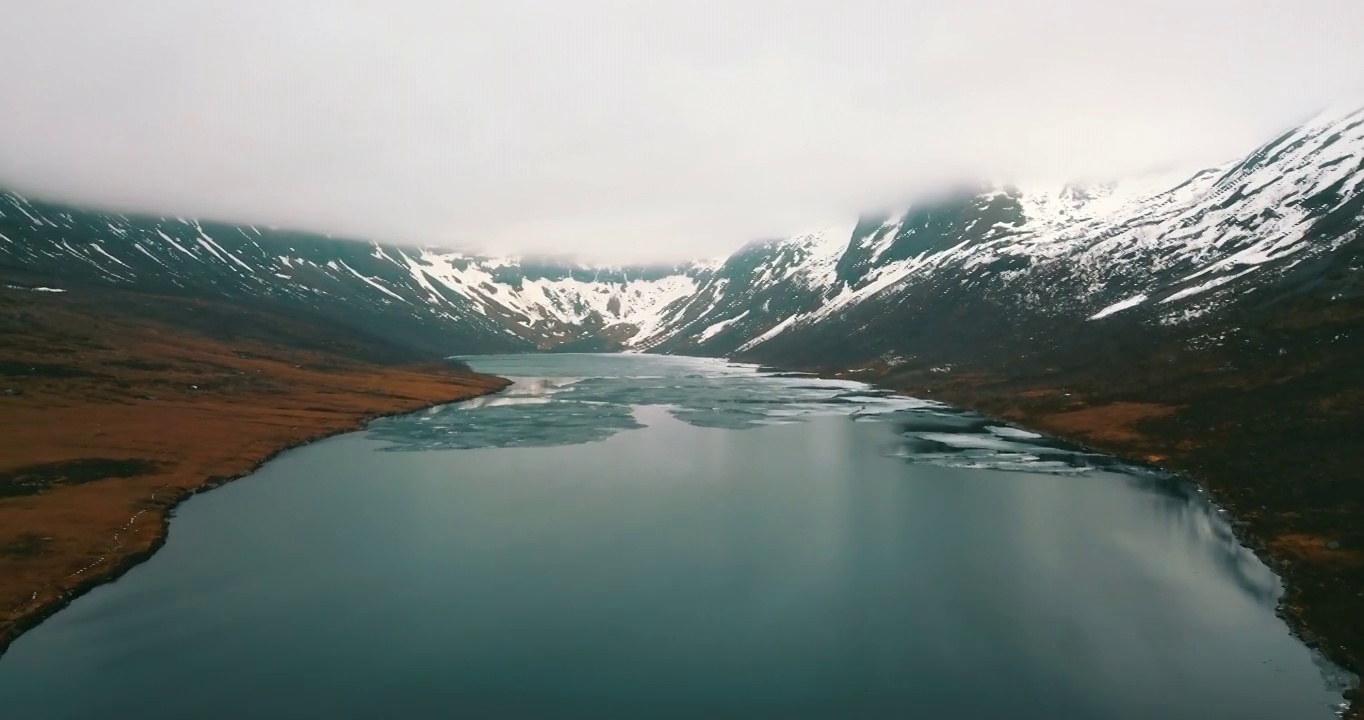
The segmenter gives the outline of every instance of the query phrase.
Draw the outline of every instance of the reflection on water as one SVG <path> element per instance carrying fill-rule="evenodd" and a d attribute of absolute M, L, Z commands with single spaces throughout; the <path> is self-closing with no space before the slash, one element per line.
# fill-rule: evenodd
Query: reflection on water
<path fill-rule="evenodd" d="M 373 424 L 372 429 L 287 453 L 252 476 L 184 504 L 164 550 L 122 580 L 85 596 L 15 644 L 0 663 L 4 717 L 423 717 L 1140 718 L 1331 718 L 1342 677 L 1292 637 L 1273 612 L 1280 586 L 1196 490 L 1176 480 L 932 403 L 892 396 L 858 384 L 775 374 L 712 360 L 612 356 L 516 356 L 470 359 L 475 368 L 517 380 L 506 393 Z"/>

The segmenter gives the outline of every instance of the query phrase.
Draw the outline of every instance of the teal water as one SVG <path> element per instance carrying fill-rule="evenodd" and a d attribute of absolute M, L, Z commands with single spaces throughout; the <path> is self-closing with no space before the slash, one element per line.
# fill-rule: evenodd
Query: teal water
<path fill-rule="evenodd" d="M 122 579 L 85 596 L 15 643 L 0 660 L 0 718 L 681 717 L 870 718 L 1332 718 L 1344 678 L 1297 641 L 1273 612 L 1281 587 L 1273 574 L 1237 543 L 1219 514 L 1190 486 L 964 413 L 846 383 L 782 376 L 711 360 L 626 356 L 473 357 L 474 368 L 517 380 L 505 394 L 377 422 L 366 430 L 288 452 L 250 476 L 183 504 L 163 550 Z"/>

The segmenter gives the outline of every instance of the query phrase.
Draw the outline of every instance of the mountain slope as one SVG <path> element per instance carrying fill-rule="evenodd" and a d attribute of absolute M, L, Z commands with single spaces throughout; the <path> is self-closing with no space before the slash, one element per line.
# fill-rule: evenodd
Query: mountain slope
<path fill-rule="evenodd" d="M 1320 117 L 1276 139 L 1240 161 L 1160 184 L 1148 183 L 1045 189 L 991 188 L 969 191 L 889 217 L 865 218 L 849 233 L 830 273 L 826 257 L 791 271 L 816 280 L 785 290 L 786 304 L 777 311 L 754 315 L 770 282 L 763 273 L 752 273 L 719 292 L 721 299 L 697 297 L 701 312 L 678 309 L 673 314 L 687 320 L 670 328 L 672 337 L 660 347 L 706 354 L 744 353 L 758 359 L 828 358 L 832 352 L 847 362 L 864 361 L 886 354 L 952 353 L 941 341 L 961 346 L 995 342 L 1046 344 L 1038 335 L 1049 326 L 1119 322 L 1133 318 L 1164 325 L 1196 324 L 1239 302 L 1263 299 L 1268 289 L 1311 275 L 1318 263 L 1357 240 L 1364 193 L 1364 109 L 1350 114 Z M 720 333 L 705 336 L 704 329 L 727 322 Z M 726 264 L 717 278 L 743 268 Z M 921 338 L 942 333 L 929 348 Z"/>
<path fill-rule="evenodd" d="M 345 324 L 357 332 L 388 339 L 431 353 L 518 352 L 579 342 L 612 350 L 639 334 L 653 334 L 658 316 L 668 304 L 692 294 L 711 269 L 701 262 L 674 267 L 591 268 L 565 263 L 524 261 L 474 256 L 455 252 L 337 239 L 318 235 L 176 218 L 135 217 L 90 211 L 30 200 L 14 193 L 0 193 L 0 271 L 20 282 L 65 287 L 72 284 L 106 285 L 174 296 L 226 298 L 285 311 L 320 322 Z"/>

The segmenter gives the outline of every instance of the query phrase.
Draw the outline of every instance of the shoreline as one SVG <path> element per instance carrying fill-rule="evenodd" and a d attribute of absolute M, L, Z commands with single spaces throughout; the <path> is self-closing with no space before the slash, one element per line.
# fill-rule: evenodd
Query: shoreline
<path fill-rule="evenodd" d="M 330 429 L 277 448 L 256 460 L 242 472 L 227 477 L 215 476 L 205 478 L 201 484 L 188 488 L 182 488 L 169 500 L 159 501 L 155 498 L 156 493 L 170 486 L 164 485 L 154 491 L 152 501 L 159 503 L 155 516 L 157 529 L 147 547 L 119 556 L 97 573 L 92 573 L 44 602 L 22 608 L 17 619 L 11 620 L 0 632 L 0 657 L 4 656 L 11 645 L 27 632 L 37 627 L 84 595 L 104 585 L 116 582 L 129 571 L 152 558 L 168 541 L 171 522 L 174 518 L 176 509 L 194 496 L 206 493 L 254 473 L 266 464 L 288 451 L 337 436 L 363 431 L 374 421 L 382 418 L 406 415 L 442 405 L 494 394 L 511 385 L 510 381 L 496 376 L 482 376 L 496 379 L 496 383 L 478 391 L 444 399 L 438 399 L 410 407 L 373 413 L 353 418 L 349 425 Z"/>
<path fill-rule="evenodd" d="M 1013 386 L 988 390 L 981 384 L 955 385 L 951 382 L 899 381 L 881 372 L 855 369 L 811 371 L 815 376 L 860 382 L 906 396 L 938 401 L 1001 423 L 1016 426 L 1138 465 L 1157 469 L 1198 486 L 1214 505 L 1227 511 L 1225 520 L 1238 544 L 1249 550 L 1277 576 L 1284 587 L 1274 610 L 1295 639 L 1354 678 L 1356 684 L 1343 692 L 1343 718 L 1364 718 L 1360 692 L 1360 670 L 1348 646 L 1310 620 L 1298 595 L 1304 578 L 1294 574 L 1295 558 L 1247 520 L 1247 507 L 1237 501 L 1236 484 L 1208 478 L 1179 464 L 1188 457 L 1151 452 L 1170 444 L 1170 439 L 1149 428 L 1151 421 L 1166 418 L 1166 414 L 1148 412 L 1094 413 L 1114 405 L 1137 405 L 1074 399 L 1058 405 L 1058 391 L 1022 390 Z M 451 367 L 389 367 L 351 362 L 343 373 L 327 367 L 326 401 L 307 394 L 308 403 L 331 402 L 330 414 L 315 416 L 316 424 L 252 456 L 249 465 L 228 473 L 199 475 L 197 482 L 150 485 L 153 504 L 136 511 L 154 522 L 144 545 L 100 558 L 101 568 L 39 600 L 38 593 L 74 575 L 69 575 L 39 589 L 18 615 L 0 619 L 0 658 L 14 641 L 88 592 L 117 579 L 151 557 L 169 540 L 169 526 L 181 502 L 250 474 L 283 453 L 319 440 L 365 429 L 375 419 L 413 413 L 432 406 L 493 394 L 506 388 L 510 381 Z M 402 385 L 389 376 L 403 373 L 426 382 Z M 269 405 L 255 407 L 238 421 L 254 421 Z M 265 394 L 265 398 L 280 405 L 291 399 Z M 387 391 L 365 390 L 365 379 Z M 156 495 L 169 488 L 175 493 L 161 500 Z M 369 404 L 344 408 L 346 400 Z M 1072 422 L 1083 412 L 1085 423 Z M 90 565 L 75 574 L 90 571 Z"/>
<path fill-rule="evenodd" d="M 248 474 L 285 451 L 327 437 L 364 428 L 372 420 L 499 391 L 509 382 L 372 337 L 261 309 L 210 300 L 191 300 L 104 289 L 93 292 L 74 287 L 70 292 L 44 296 L 0 289 L 0 656 L 27 631 L 94 588 L 118 578 L 153 555 L 166 541 L 175 507 L 189 497 Z"/>
<path fill-rule="evenodd" d="M 1005 414 L 987 407 L 988 403 L 973 401 L 952 393 L 950 388 L 938 387 L 938 394 L 925 384 L 917 388 L 898 385 L 875 373 L 845 369 L 814 371 L 816 375 L 832 379 L 853 380 L 909 397 L 940 402 L 955 408 L 977 414 L 988 420 L 1038 433 L 1096 453 L 1110 456 L 1129 463 L 1154 469 L 1193 484 L 1217 507 L 1226 511 L 1226 522 L 1238 544 L 1253 553 L 1280 581 L 1284 590 L 1276 602 L 1274 614 L 1284 622 L 1290 634 L 1311 651 L 1354 678 L 1354 683 L 1343 692 L 1344 705 L 1338 715 L 1345 720 L 1364 720 L 1364 674 L 1345 645 L 1332 645 L 1328 640 L 1328 632 L 1318 629 L 1305 617 L 1303 605 L 1292 602 L 1297 591 L 1292 574 L 1293 559 L 1276 550 L 1271 541 L 1253 532 L 1249 523 L 1240 519 L 1244 512 L 1228 490 L 1194 472 L 1167 464 L 1170 457 L 1145 454 L 1120 442 L 1087 436 L 1082 432 L 1061 430 L 1022 416 L 1024 412 Z M 1140 425 L 1141 418 L 1132 422 Z"/>

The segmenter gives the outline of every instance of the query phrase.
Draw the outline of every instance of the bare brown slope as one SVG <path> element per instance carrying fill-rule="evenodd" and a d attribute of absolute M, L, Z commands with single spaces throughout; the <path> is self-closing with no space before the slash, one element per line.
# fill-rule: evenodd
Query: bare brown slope
<path fill-rule="evenodd" d="M 21 632 L 90 587 L 115 577 L 150 554 L 164 541 L 170 508 L 189 495 L 245 473 L 283 449 L 361 426 L 366 419 L 496 391 L 506 382 L 447 363 L 425 363 L 397 348 L 307 322 L 230 304 L 164 298 L 114 290 L 74 288 L 63 295 L 0 288 L 0 652 Z"/>

